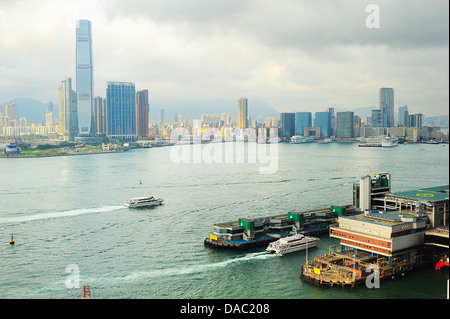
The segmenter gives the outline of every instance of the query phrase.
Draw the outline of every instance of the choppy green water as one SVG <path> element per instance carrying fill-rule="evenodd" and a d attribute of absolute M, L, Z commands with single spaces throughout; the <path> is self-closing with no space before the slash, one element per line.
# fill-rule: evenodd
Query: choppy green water
<path fill-rule="evenodd" d="M 0 298 L 80 298 L 81 288 L 72 288 L 74 269 L 79 270 L 79 287 L 88 283 L 93 289 L 95 298 L 285 298 L 445 298 L 447 274 L 429 269 L 396 281 L 382 283 L 380 289 L 327 289 L 315 287 L 299 280 L 300 266 L 305 260 L 305 251 L 281 257 L 264 254 L 264 249 L 248 251 L 232 251 L 214 250 L 202 244 L 214 223 L 235 220 L 240 217 L 253 217 L 352 203 L 352 184 L 370 172 L 389 172 L 392 176 L 392 191 L 398 191 L 448 184 L 449 174 L 448 145 L 400 145 L 394 148 L 360 148 L 355 144 L 278 144 L 277 173 L 264 175 L 259 173 L 260 163 L 204 163 L 174 163 L 171 157 L 171 148 L 141 149 L 123 153 L 66 157 L 10 159 L 0 159 Z M 124 200 L 149 193 L 165 199 L 164 205 L 152 209 L 132 210 L 123 207 Z M 323 236 L 318 248 L 309 250 L 309 258 L 328 252 L 328 246 L 339 241 Z M 13 246 L 8 243 L 12 232 L 17 243 Z"/>

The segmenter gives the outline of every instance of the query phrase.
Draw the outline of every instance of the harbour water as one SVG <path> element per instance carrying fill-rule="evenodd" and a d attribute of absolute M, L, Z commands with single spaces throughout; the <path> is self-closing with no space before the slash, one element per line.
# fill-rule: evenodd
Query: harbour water
<path fill-rule="evenodd" d="M 278 144 L 277 169 L 274 174 L 259 174 L 259 163 L 173 163 L 170 147 L 131 150 L 125 153 L 41 158 L 0 159 L 0 298 L 80 298 L 82 285 L 90 285 L 96 299 L 126 298 L 187 298 L 191 299 L 216 298 L 326 299 L 347 298 L 446 298 L 448 274 L 431 269 L 420 271 L 398 280 L 381 283 L 381 288 L 325 289 L 300 281 L 300 269 L 306 258 L 306 251 L 280 257 L 264 253 L 264 248 L 247 251 L 216 250 L 204 246 L 203 241 L 212 229 L 214 223 L 236 220 L 241 217 L 253 217 L 279 214 L 294 210 L 299 211 L 352 203 L 352 184 L 371 172 L 389 172 L 392 177 L 392 192 L 449 184 L 448 145 L 407 144 L 392 148 L 361 148 L 355 143 L 308 144 Z M 124 200 L 149 194 L 164 198 L 164 204 L 155 208 L 131 210 L 123 206 Z M 322 236 L 317 248 L 308 250 L 308 257 L 324 254 L 337 240 Z M 13 232 L 16 245 L 9 245 L 9 238 Z"/>

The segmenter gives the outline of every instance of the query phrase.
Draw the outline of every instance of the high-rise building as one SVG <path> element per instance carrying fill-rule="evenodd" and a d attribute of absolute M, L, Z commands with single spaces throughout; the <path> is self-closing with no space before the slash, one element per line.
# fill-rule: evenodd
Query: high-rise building
<path fill-rule="evenodd" d="M 149 109 L 148 94 L 148 90 L 142 90 L 137 92 L 136 93 L 136 113 L 137 135 L 142 137 L 147 136 L 148 136 L 148 117 Z"/>
<path fill-rule="evenodd" d="M 248 114 L 248 102 L 247 98 L 243 97 L 245 98 L 240 98 L 238 103 L 238 126 L 240 129 L 244 129 L 248 127 L 248 118 L 247 120 Z"/>
<path fill-rule="evenodd" d="M 391 88 L 380 88 L 379 95 L 379 109 L 380 109 L 382 113 L 383 125 L 385 127 L 390 127 L 394 126 L 394 90 Z"/>
<path fill-rule="evenodd" d="M 19 120 L 18 109 L 18 105 L 14 102 L 12 103 L 6 104 L 5 109 L 5 114 L 9 119 L 11 121 L 17 121 Z"/>
<path fill-rule="evenodd" d="M 303 136 L 304 134 L 304 128 L 313 126 L 312 125 L 312 117 L 311 112 L 296 112 L 295 115 L 295 134 L 293 135 L 299 135 Z"/>
<path fill-rule="evenodd" d="M 352 138 L 353 136 L 353 128 L 354 112 L 350 112 L 349 111 L 345 112 L 337 112 L 336 125 L 336 137 L 343 138 Z"/>
<path fill-rule="evenodd" d="M 97 135 L 105 133 L 104 122 L 104 112 L 103 114 L 104 107 L 103 102 L 104 104 L 104 100 L 101 96 L 96 96 L 95 98 L 94 96 L 93 111 L 93 129 L 94 129 L 93 133 Z"/>
<path fill-rule="evenodd" d="M 382 114 L 381 110 L 377 109 L 373 110 L 372 109 L 371 123 L 373 127 L 381 127 L 382 125 Z"/>
<path fill-rule="evenodd" d="M 59 102 L 59 116 L 58 133 L 66 136 L 70 138 L 68 139 L 73 139 L 73 137 L 78 136 L 78 126 L 77 107 L 76 92 L 72 88 L 72 84 L 71 77 L 61 82 L 61 84 L 58 88 Z"/>
<path fill-rule="evenodd" d="M 51 127 L 53 126 L 53 112 L 51 111 L 46 111 L 46 126 L 50 128 Z"/>
<path fill-rule="evenodd" d="M 408 122 L 407 126 L 410 127 L 414 127 L 421 128 L 423 124 L 423 114 L 417 113 L 419 114 L 412 114 L 408 115 Z"/>
<path fill-rule="evenodd" d="M 135 85 L 134 83 L 126 82 L 107 82 L 107 90 L 106 94 L 107 108 L 107 135 L 110 137 L 129 141 L 133 141 L 137 138 L 136 123 L 136 104 L 135 97 L 136 99 Z"/>
<path fill-rule="evenodd" d="M 77 103 L 78 120 L 79 130 L 79 136 L 93 136 L 93 122 L 91 124 L 93 104 L 93 70 L 92 49 L 91 22 L 88 20 L 78 20 L 76 27 L 76 81 Z"/>
<path fill-rule="evenodd" d="M 161 108 L 160 111 L 160 124 L 162 125 L 164 122 L 164 108 Z"/>
<path fill-rule="evenodd" d="M 407 126 L 407 122 L 408 118 L 407 116 L 408 112 L 408 106 L 406 105 L 398 108 L 398 120 L 399 126 Z"/>
<path fill-rule="evenodd" d="M 335 114 L 335 108 L 333 107 L 329 107 L 328 109 L 327 107 L 327 112 L 331 113 L 330 114 L 330 125 L 331 127 L 330 132 L 330 136 L 334 136 L 335 134 L 336 121 Z"/>
<path fill-rule="evenodd" d="M 328 137 L 332 135 L 331 132 L 331 116 L 330 112 L 316 112 L 315 115 L 315 127 L 319 127 L 320 129 L 320 136 L 323 137 Z"/>
<path fill-rule="evenodd" d="M 280 114 L 281 132 L 281 137 L 284 137 L 289 138 L 295 135 L 295 113 L 282 113 Z"/>

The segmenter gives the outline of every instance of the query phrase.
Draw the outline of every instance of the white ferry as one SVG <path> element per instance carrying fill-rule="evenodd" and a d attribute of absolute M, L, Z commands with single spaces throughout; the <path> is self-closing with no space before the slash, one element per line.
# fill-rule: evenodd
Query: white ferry
<path fill-rule="evenodd" d="M 274 242 L 270 243 L 266 250 L 271 253 L 274 253 L 278 255 L 282 255 L 309 248 L 317 246 L 319 238 L 313 237 L 309 237 L 302 234 L 295 234 L 295 235 L 282 238 Z"/>
<path fill-rule="evenodd" d="M 305 136 L 295 135 L 297 136 L 292 136 L 290 142 L 291 144 L 295 144 L 306 143 L 313 142 L 313 140 L 314 140 L 312 136 Z"/>
<path fill-rule="evenodd" d="M 394 147 L 398 145 L 398 138 L 389 136 L 386 136 L 382 141 L 381 147 Z"/>
<path fill-rule="evenodd" d="M 125 201 L 125 206 L 131 208 L 144 207 L 160 205 L 164 200 L 160 198 L 156 198 L 152 196 L 144 196 L 146 197 L 141 197 L 133 198 L 130 200 Z"/>

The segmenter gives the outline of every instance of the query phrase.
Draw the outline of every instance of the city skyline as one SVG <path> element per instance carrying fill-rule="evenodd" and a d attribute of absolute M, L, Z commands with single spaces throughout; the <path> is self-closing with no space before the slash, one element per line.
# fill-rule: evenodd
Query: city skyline
<path fill-rule="evenodd" d="M 77 19 L 90 19 L 94 25 L 96 75 L 93 96 L 104 96 L 106 81 L 123 80 L 135 82 L 137 87 L 147 87 L 152 93 L 152 105 L 159 109 L 158 102 L 174 99 L 186 101 L 246 96 L 250 99 L 261 98 L 280 112 L 305 111 L 319 111 L 331 106 L 348 110 L 378 104 L 378 88 L 395 87 L 396 95 L 395 109 L 402 105 L 408 105 L 411 112 L 434 116 L 448 114 L 448 40 L 448 2 L 415 1 L 405 4 L 399 1 L 379 1 L 381 24 L 379 29 L 366 28 L 366 4 L 347 1 L 314 3 L 310 2 L 287 1 L 281 6 L 265 2 L 254 3 L 250 1 L 205 2 L 198 0 L 188 3 L 173 1 L 169 4 L 134 1 L 128 3 L 96 1 L 71 3 L 48 1 L 25 4 L 21 2 L 1 3 L 0 13 L 3 23 L 0 27 L 0 59 L 7 67 L 2 73 L 0 99 L 1 105 L 17 97 L 29 97 L 44 101 L 58 101 L 53 85 L 68 77 L 75 79 L 75 70 L 72 57 L 75 51 L 73 29 Z"/>

